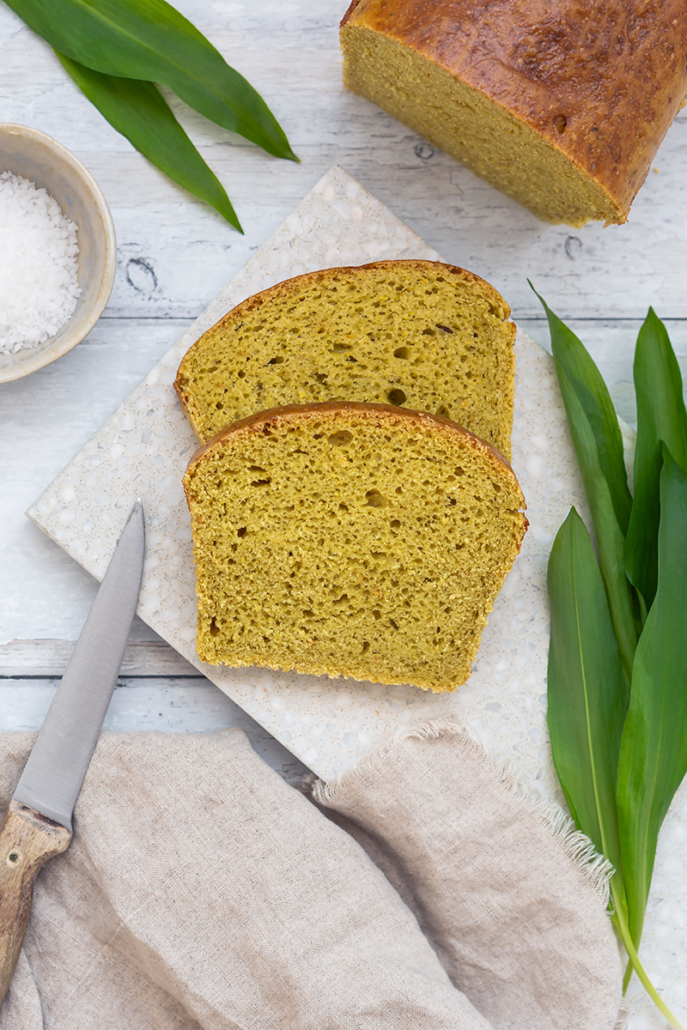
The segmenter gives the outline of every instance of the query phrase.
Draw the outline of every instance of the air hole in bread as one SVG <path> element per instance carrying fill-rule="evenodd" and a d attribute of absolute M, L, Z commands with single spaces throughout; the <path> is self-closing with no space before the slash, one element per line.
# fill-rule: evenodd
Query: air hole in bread
<path fill-rule="evenodd" d="M 342 430 L 328 436 L 328 443 L 333 447 L 343 447 L 348 445 L 352 441 L 353 437 L 352 433 L 347 430 Z"/>
<path fill-rule="evenodd" d="M 386 507 L 388 504 L 388 500 L 376 488 L 366 492 L 366 502 L 368 506 L 377 508 Z"/>

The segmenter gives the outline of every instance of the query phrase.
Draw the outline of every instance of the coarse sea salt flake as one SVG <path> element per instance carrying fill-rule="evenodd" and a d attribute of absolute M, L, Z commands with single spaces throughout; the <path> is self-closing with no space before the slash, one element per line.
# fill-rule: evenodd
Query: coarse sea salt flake
<path fill-rule="evenodd" d="M 61 330 L 75 311 L 81 291 L 78 282 L 78 259 L 77 226 L 62 211 L 56 200 L 44 189 L 8 170 L 0 173 L 0 338 L 0 353 L 9 354 L 44 343 Z"/>

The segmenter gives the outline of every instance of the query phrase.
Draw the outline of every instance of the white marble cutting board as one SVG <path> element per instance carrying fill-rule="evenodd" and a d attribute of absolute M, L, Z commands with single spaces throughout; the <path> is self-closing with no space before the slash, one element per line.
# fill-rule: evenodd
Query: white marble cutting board
<path fill-rule="evenodd" d="M 494 753 L 516 758 L 526 780 L 544 779 L 549 793 L 557 790 L 549 763 L 545 727 L 545 674 L 548 634 L 545 576 L 546 560 L 555 531 L 573 503 L 585 507 L 550 356 L 524 333 L 518 333 L 516 407 L 513 441 L 513 464 L 527 498 L 530 526 L 521 554 L 491 615 L 471 680 L 454 695 L 429 695 L 411 687 L 390 687 L 256 669 L 235 670 L 204 665 L 195 657 L 195 594 L 190 525 L 180 481 L 188 460 L 197 443 L 177 403 L 172 386 L 179 360 L 193 341 L 231 307 L 249 295 L 289 276 L 332 265 L 356 264 L 383 257 L 439 258 L 419 237 L 339 167 L 334 166 L 27 512 L 30 517 L 77 561 L 101 579 L 128 510 L 137 495 L 145 502 L 149 543 L 138 615 L 317 773 L 329 779 L 402 726 L 419 719 L 453 713 L 470 726 Z"/>

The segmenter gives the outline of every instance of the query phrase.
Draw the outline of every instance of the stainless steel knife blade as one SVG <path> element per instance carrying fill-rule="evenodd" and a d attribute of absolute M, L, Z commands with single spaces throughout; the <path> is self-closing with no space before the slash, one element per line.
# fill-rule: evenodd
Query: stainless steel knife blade
<path fill-rule="evenodd" d="M 139 595 L 145 549 L 145 527 L 142 503 L 138 499 L 132 509 L 76 646 L 12 799 L 71 831 L 73 810 L 95 747 L 120 669 Z"/>

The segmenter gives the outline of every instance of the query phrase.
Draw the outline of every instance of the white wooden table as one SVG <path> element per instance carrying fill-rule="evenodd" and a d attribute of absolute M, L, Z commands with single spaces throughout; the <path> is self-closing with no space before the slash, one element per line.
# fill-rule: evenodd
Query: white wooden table
<path fill-rule="evenodd" d="M 78 155 L 97 178 L 113 211 L 118 240 L 118 275 L 111 301 L 91 336 L 65 358 L 26 379 L 0 387 L 0 731 L 38 728 L 94 596 L 96 583 L 24 517 L 23 512 L 190 323 L 334 162 L 340 163 L 448 259 L 486 277 L 510 300 L 515 320 L 545 346 L 549 335 L 538 303 L 526 282 L 527 277 L 588 344 L 609 384 L 620 414 L 633 421 L 632 356 L 637 331 L 650 304 L 666 320 L 677 352 L 687 370 L 687 109 L 677 116 L 625 227 L 571 229 L 547 226 L 370 103 L 343 91 L 337 26 L 348 0 L 177 1 L 178 5 L 265 97 L 284 127 L 302 163 L 280 162 L 208 123 L 174 100 L 173 107 L 229 191 L 247 233 L 242 238 L 211 210 L 172 184 L 117 135 L 69 81 L 51 51 L 0 3 L 0 120 L 27 124 L 50 133 Z M 242 725 L 270 763 L 295 782 L 305 773 L 303 766 L 139 622 L 135 628 L 106 725 L 112 729 L 208 730 Z"/>

